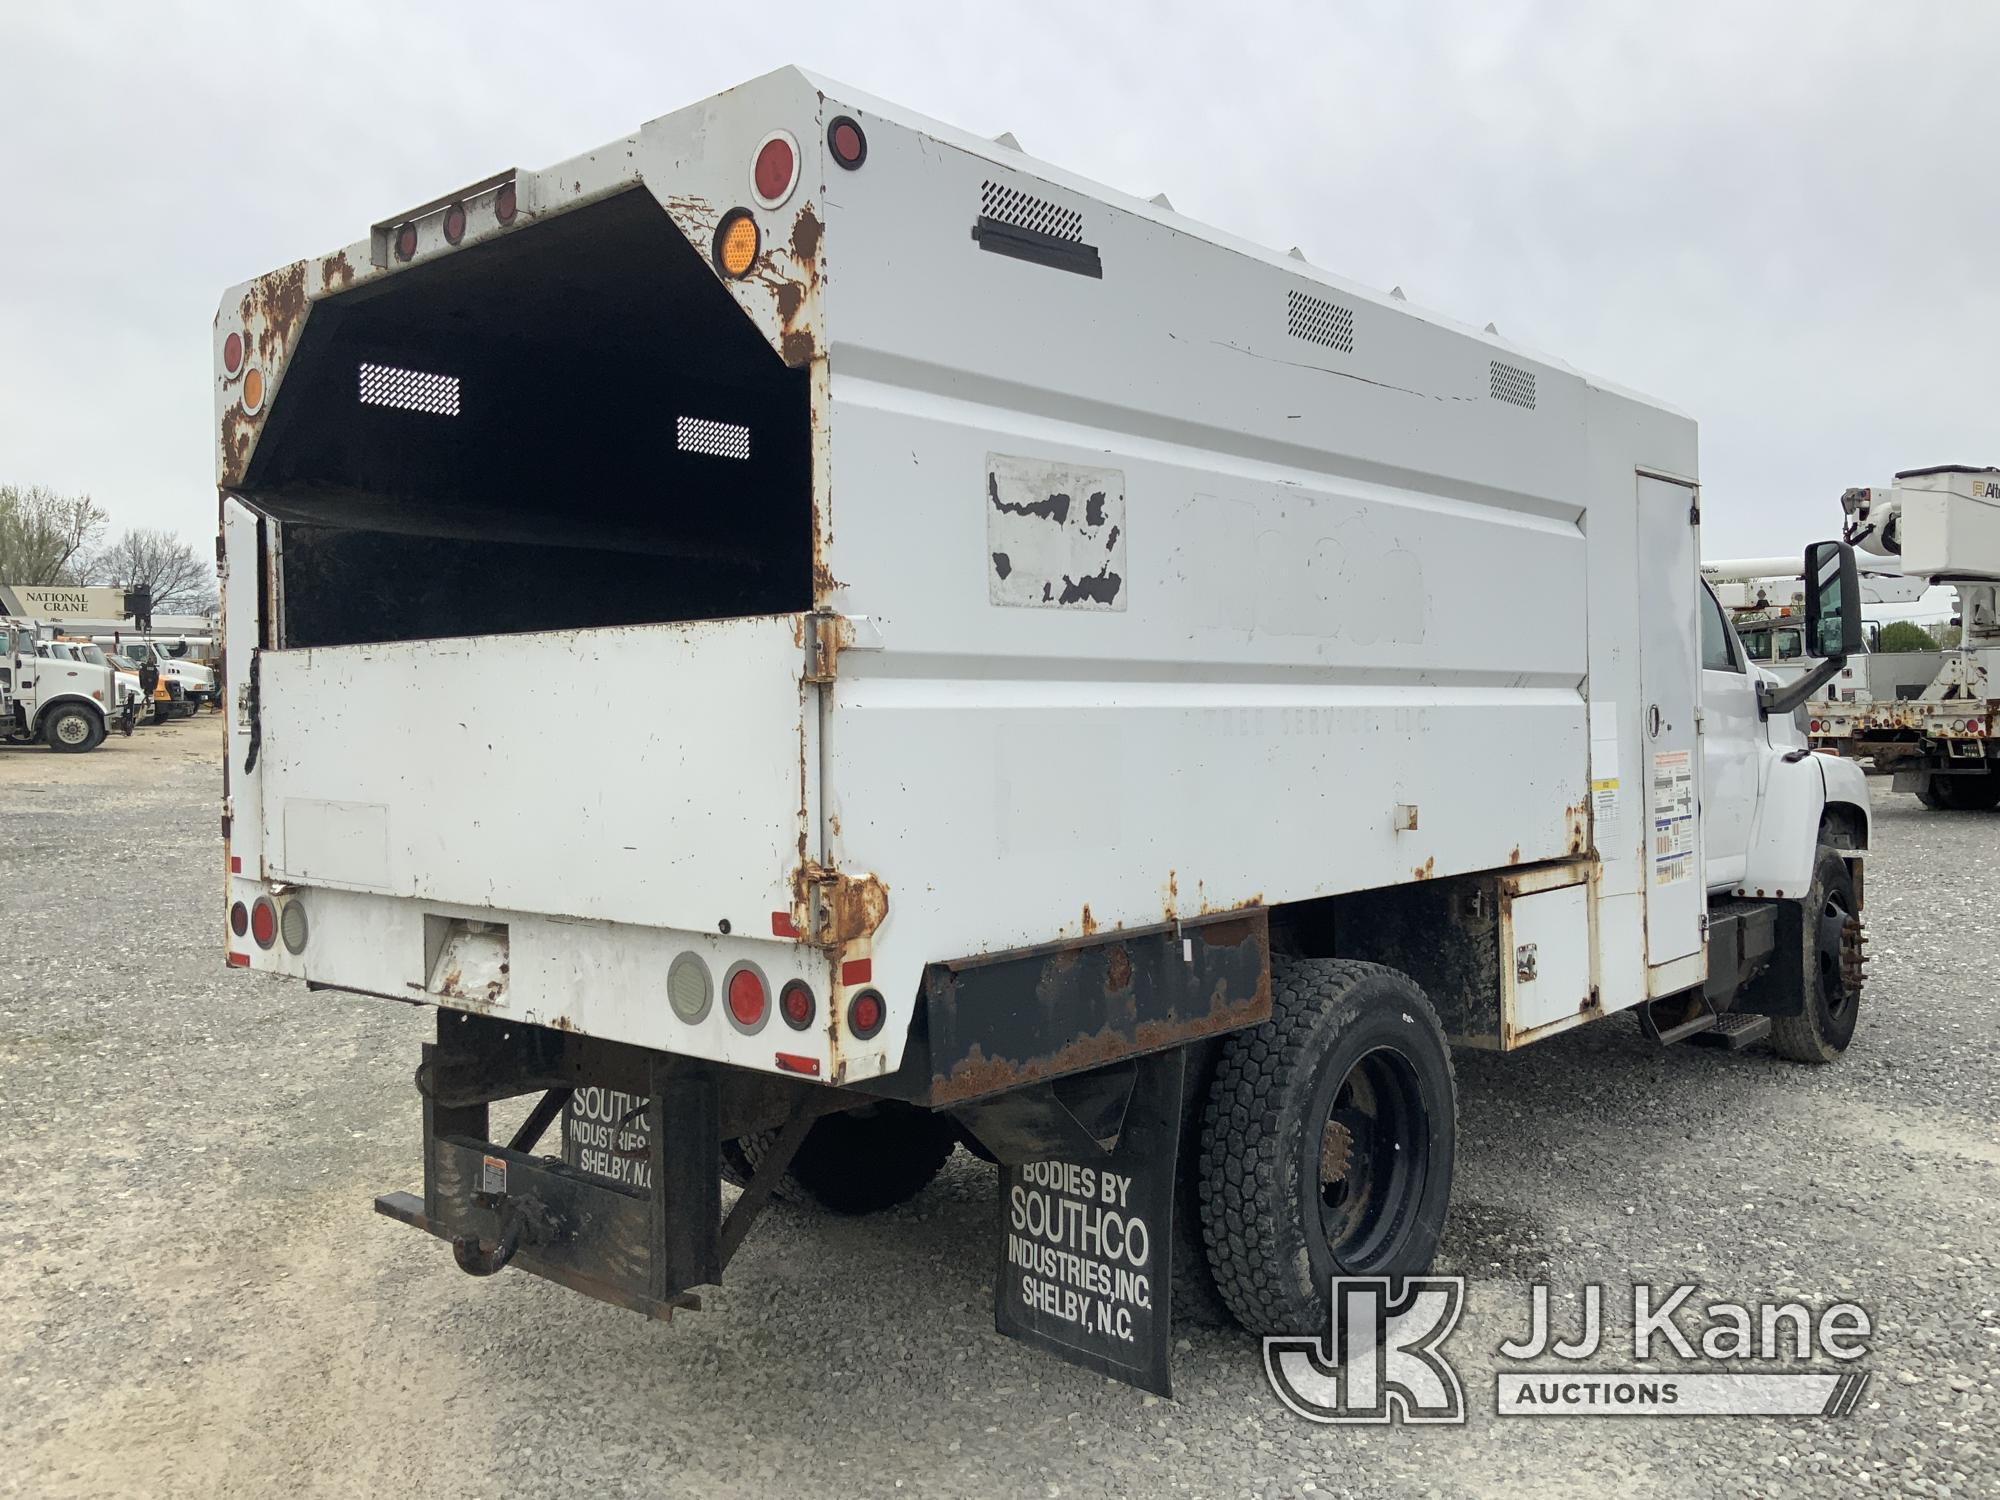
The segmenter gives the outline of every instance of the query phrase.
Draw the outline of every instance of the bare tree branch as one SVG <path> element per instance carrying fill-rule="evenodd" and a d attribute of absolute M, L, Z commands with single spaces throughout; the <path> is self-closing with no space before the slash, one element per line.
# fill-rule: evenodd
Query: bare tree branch
<path fill-rule="evenodd" d="M 86 495 L 62 496 L 40 486 L 7 486 L 0 486 L 0 583 L 31 585 L 75 584 L 84 581 L 83 563 L 107 525 L 108 515 Z"/>
<path fill-rule="evenodd" d="M 155 613 L 207 614 L 215 610 L 217 598 L 213 569 L 188 542 L 166 531 L 133 528 L 88 562 L 89 581 L 128 588 L 149 587 Z"/>

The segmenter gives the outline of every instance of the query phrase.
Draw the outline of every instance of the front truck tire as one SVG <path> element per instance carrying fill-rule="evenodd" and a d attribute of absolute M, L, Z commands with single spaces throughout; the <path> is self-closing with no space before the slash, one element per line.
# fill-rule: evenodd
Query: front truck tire
<path fill-rule="evenodd" d="M 1203 1239 L 1217 1290 L 1238 1321 L 1251 1333 L 1303 1335 L 1330 1325 L 1329 1282 L 1336 1275 L 1414 1276 L 1431 1266 L 1445 1225 L 1455 1154 L 1455 1081 L 1443 1029 L 1422 990 L 1405 974 L 1370 962 L 1273 959 L 1273 1014 L 1267 1022 L 1228 1038 L 1209 1089 L 1201 1137 L 1199 1204 Z"/>
<path fill-rule="evenodd" d="M 44 722 L 42 731 L 45 742 L 53 750 L 65 753 L 80 753 L 94 749 L 105 738 L 105 730 L 101 720 L 88 709 L 74 703 L 65 703 L 53 708 Z"/>
<path fill-rule="evenodd" d="M 884 1210 L 912 1199 L 936 1177 L 959 1142 L 958 1129 L 951 1117 L 888 1101 L 821 1118 L 810 1128 L 774 1194 L 794 1202 L 809 1202 L 836 1214 L 859 1215 Z M 723 1177 L 746 1184 L 776 1140 L 778 1131 L 765 1131 L 723 1144 Z"/>
<path fill-rule="evenodd" d="M 1797 1061 L 1818 1064 L 1830 1063 L 1844 1053 L 1856 1030 L 1860 998 L 1859 907 L 1849 866 L 1837 849 L 1822 844 L 1817 851 L 1813 880 L 1804 906 L 1803 937 L 1804 1005 L 1800 1015 L 1773 1017 L 1771 1046 L 1779 1055 Z"/>

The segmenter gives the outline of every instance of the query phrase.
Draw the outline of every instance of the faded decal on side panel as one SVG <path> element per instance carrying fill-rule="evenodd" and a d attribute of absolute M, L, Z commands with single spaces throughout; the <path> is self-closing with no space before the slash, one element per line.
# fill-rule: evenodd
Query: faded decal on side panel
<path fill-rule="evenodd" d="M 1126 510 L 1123 472 L 1038 459 L 987 454 L 986 495 L 989 598 L 997 606 L 1123 611 L 1126 607 Z"/>

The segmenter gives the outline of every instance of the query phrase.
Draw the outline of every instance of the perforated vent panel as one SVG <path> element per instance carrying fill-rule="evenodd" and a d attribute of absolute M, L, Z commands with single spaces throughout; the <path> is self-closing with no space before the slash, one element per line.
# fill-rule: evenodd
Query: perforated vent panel
<path fill-rule="evenodd" d="M 989 180 L 983 184 L 981 195 L 981 215 L 1003 224 L 1030 230 L 1068 241 L 1079 242 L 1083 241 L 1083 218 L 1080 212 L 1064 208 L 1050 201 Z"/>
<path fill-rule="evenodd" d="M 1507 402 L 1526 409 L 1534 409 L 1536 405 L 1536 377 L 1532 372 L 1498 361 L 1491 361 L 1490 366 L 1490 394 L 1492 399 Z"/>
<path fill-rule="evenodd" d="M 1293 336 L 1344 352 L 1354 351 L 1354 313 L 1349 307 L 1293 290 L 1288 293 L 1288 330 Z"/>
<path fill-rule="evenodd" d="M 416 371 L 364 362 L 358 365 L 358 399 L 360 403 L 428 414 L 455 416 L 461 413 L 461 388 L 458 376 Z"/>
<path fill-rule="evenodd" d="M 677 418 L 676 440 L 679 451 L 742 460 L 750 458 L 750 429 L 745 425 L 682 415 Z"/>

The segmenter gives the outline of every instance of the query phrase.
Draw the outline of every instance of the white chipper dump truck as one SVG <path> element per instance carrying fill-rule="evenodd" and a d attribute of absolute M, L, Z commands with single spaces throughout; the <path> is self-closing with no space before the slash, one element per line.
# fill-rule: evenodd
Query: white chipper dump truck
<path fill-rule="evenodd" d="M 1508 1050 L 1623 1012 L 1663 1042 L 1697 1035 L 1826 1062 L 1854 1035 L 1867 796 L 1853 764 L 1810 752 L 1699 579 L 1695 424 L 1553 360 L 828 81 L 785 69 L 541 171 L 511 170 L 379 221 L 354 243 L 229 290 L 213 328 L 229 701 L 225 940 L 231 965 L 437 1009 L 419 1071 L 422 1190 L 380 1197 L 381 1213 L 444 1239 L 469 1273 L 512 1267 L 659 1317 L 716 1280 L 774 1191 L 856 1212 L 917 1193 L 960 1140 L 1001 1164 L 994 1312 L 1001 1329 L 1118 1377 L 1164 1391 L 1175 1299 L 1215 1299 L 1253 1331 L 1324 1329 L 1331 1277 L 1421 1273 L 1445 1229 L 1456 1133 L 1450 1044 Z M 1850 549 L 1829 541 L 1805 559 L 1813 632 L 1849 650 L 1859 629 Z M 494 1130 L 490 1105 L 533 1096 L 519 1129 Z"/>
<path fill-rule="evenodd" d="M 1892 486 L 1850 489 L 1842 495 L 1848 540 L 1918 586 L 1945 585 L 1954 590 L 1961 633 L 1958 644 L 1937 654 L 1933 672 L 1887 699 L 1858 702 L 1834 693 L 1812 699 L 1806 709 L 1812 743 L 1843 756 L 1868 759 L 1878 773 L 1893 774 L 1895 790 L 1915 793 L 1927 807 L 1942 810 L 1988 810 L 2000 805 L 2000 469 L 1946 465 L 1900 472 Z"/>

